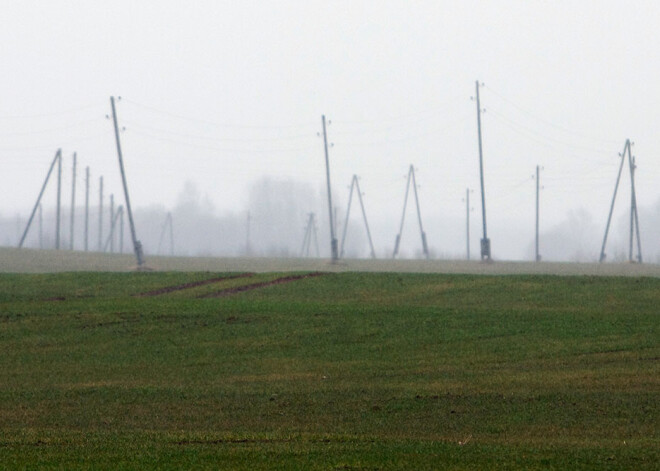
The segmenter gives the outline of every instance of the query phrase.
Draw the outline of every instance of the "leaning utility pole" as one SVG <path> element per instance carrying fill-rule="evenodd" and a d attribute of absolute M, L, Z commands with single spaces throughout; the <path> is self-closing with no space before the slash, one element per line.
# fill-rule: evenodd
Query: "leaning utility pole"
<path fill-rule="evenodd" d="M 76 182 L 76 175 L 77 155 L 75 151 L 73 155 L 72 180 L 71 207 L 70 222 L 70 250 L 73 250 L 74 246 L 74 222 L 75 204 Z"/>
<path fill-rule="evenodd" d="M 315 213 L 309 213 L 308 222 L 305 231 L 305 233 L 301 250 L 301 257 L 309 257 L 311 247 L 312 237 L 314 237 L 315 246 L 316 250 L 316 256 L 319 257 L 320 255 L 319 251 L 318 240 L 315 221 Z"/>
<path fill-rule="evenodd" d="M 338 259 L 338 244 L 335 235 L 335 227 L 333 219 L 333 210 L 331 192 L 329 160 L 326 125 L 325 115 L 322 115 L 322 122 L 324 145 L 326 169 L 329 215 L 331 238 L 331 257 L 334 264 Z"/>
<path fill-rule="evenodd" d="M 137 240 L 134 222 L 131 208 L 127 182 L 124 167 L 118 128 L 114 97 L 111 97 L 112 116 L 113 120 L 119 164 L 122 180 L 125 197 L 125 202 L 128 215 L 131 234 L 138 269 L 143 268 L 145 264 L 141 242 Z"/>
<path fill-rule="evenodd" d="M 613 211 L 619 184 L 625 160 L 627 155 L 631 176 L 631 209 L 630 246 L 629 261 L 633 261 L 632 241 L 635 228 L 637 232 L 637 239 L 638 251 L 637 262 L 642 263 L 641 243 L 640 239 L 634 180 L 634 175 L 636 166 L 634 157 L 631 152 L 631 143 L 628 138 L 625 143 L 623 151 L 620 155 L 621 161 L 617 176 L 615 187 L 613 195 L 600 255 L 599 262 L 603 262 L 606 258 L 605 249 Z"/>
<path fill-rule="evenodd" d="M 424 255 L 428 260 L 429 256 L 429 252 L 428 251 L 426 235 L 423 229 L 422 222 L 420 206 L 418 196 L 416 181 L 414 170 L 413 166 L 411 165 L 413 187 L 416 204 L 417 213 L 420 231 Z"/>
<path fill-rule="evenodd" d="M 52 161 L 47 174 L 34 207 L 29 218 L 22 236 L 18 244 L 18 248 L 22 248 L 26 237 L 32 222 L 38 207 L 40 206 L 40 202 L 50 177 L 54 167 L 56 163 L 61 160 L 61 149 L 58 149 Z"/>
<path fill-rule="evenodd" d="M 123 215 L 123 210 L 122 206 L 118 206 L 117 211 L 110 211 L 113 216 L 110 221 L 110 232 L 106 240 L 104 247 L 104 252 L 108 252 L 108 246 L 110 249 L 110 253 L 114 253 L 114 241 L 116 237 L 116 228 L 118 220 L 123 224 L 123 219 L 119 219 Z"/>
<path fill-rule="evenodd" d="M 60 250 L 60 238 L 61 216 L 61 192 L 62 170 L 62 159 L 60 153 L 60 157 L 58 160 L 58 170 L 57 193 L 56 220 L 56 239 L 55 246 L 56 250 Z"/>
<path fill-rule="evenodd" d="M 348 208 L 347 210 L 341 243 L 340 258 L 342 258 L 344 254 L 345 239 L 346 237 L 350 212 L 353 192 L 354 188 L 357 192 L 367 234 L 371 252 L 370 254 L 372 258 L 376 259 L 375 251 L 373 245 L 362 198 L 362 194 L 360 189 L 357 175 L 353 175 L 350 188 L 348 204 Z"/>
<path fill-rule="evenodd" d="M 419 225 L 422 242 L 423 253 L 428 260 L 429 256 L 426 235 L 423 229 L 421 215 L 420 206 L 418 197 L 416 181 L 415 177 L 414 166 L 410 165 L 404 199 L 404 203 L 402 216 L 399 233 L 397 235 L 395 241 L 395 246 L 392 258 L 395 258 L 398 253 L 404 222 L 410 185 L 412 181 Z"/>
<path fill-rule="evenodd" d="M 541 256 L 539 250 L 539 210 L 540 176 L 540 168 L 537 164 L 536 169 L 536 206 L 535 229 L 535 262 L 541 262 Z"/>
<path fill-rule="evenodd" d="M 484 178 L 482 142 L 481 121 L 481 115 L 482 111 L 480 105 L 479 90 L 480 86 L 479 81 L 476 81 L 476 92 L 477 114 L 478 134 L 479 156 L 480 178 L 481 192 L 482 208 L 483 230 L 483 237 L 481 240 L 481 259 L 485 261 L 491 261 L 490 240 L 487 236 L 486 211 L 485 198 Z"/>
<path fill-rule="evenodd" d="M 89 166 L 86 167 L 85 186 L 85 207 L 84 230 L 84 251 L 87 252 L 88 250 L 88 240 L 89 218 L 89 191 L 90 177 Z"/>

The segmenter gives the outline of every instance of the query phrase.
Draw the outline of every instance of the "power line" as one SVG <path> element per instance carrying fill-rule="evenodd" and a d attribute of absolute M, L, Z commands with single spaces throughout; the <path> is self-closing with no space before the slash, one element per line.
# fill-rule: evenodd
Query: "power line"
<path fill-rule="evenodd" d="M 432 114 L 442 110 L 446 110 L 448 106 L 462 100 L 462 97 L 456 97 L 456 98 L 439 105 L 430 108 L 396 116 L 384 117 L 372 120 L 344 120 L 336 121 L 336 124 L 361 125 L 377 123 L 402 121 L 428 114 Z M 417 120 L 416 122 L 421 122 L 427 119 L 431 119 L 432 117 Z"/>
<path fill-rule="evenodd" d="M 404 142 L 429 136 L 437 136 L 438 133 L 465 123 L 469 119 L 470 115 L 466 114 L 463 117 L 453 121 L 449 124 L 439 127 L 435 127 L 427 131 L 397 138 L 391 138 L 389 137 L 393 128 L 384 128 L 372 132 L 386 134 L 386 137 L 380 140 L 358 143 L 354 141 L 341 141 L 338 145 L 347 144 L 353 147 L 370 147 L 385 144 Z M 363 132 L 356 132 L 351 134 L 365 134 L 369 133 L 365 131 Z M 341 131 L 337 134 L 347 134 L 351 132 L 342 132 Z"/>
<path fill-rule="evenodd" d="M 139 130 L 140 129 L 135 130 L 131 127 L 130 131 L 136 135 L 151 140 L 174 144 L 182 146 L 219 152 L 248 153 L 247 154 L 253 153 L 257 154 L 262 153 L 268 154 L 277 153 L 289 153 L 306 152 L 314 149 L 315 146 L 300 147 L 292 148 L 275 148 L 271 147 L 263 149 L 253 149 L 231 148 L 219 147 L 202 144 L 191 143 L 169 138 L 157 136 L 150 133 Z"/>
<path fill-rule="evenodd" d="M 7 152 L 12 152 L 39 151 L 52 149 L 53 146 L 45 144 L 46 145 L 40 145 L 32 146 L 34 145 L 22 146 L 12 146 L 6 147 L 4 146 L 0 147 L 0 151 Z M 90 136 L 79 138 L 71 138 L 63 141 L 58 139 L 58 142 L 64 146 L 72 146 L 81 142 L 89 141 L 93 140 L 96 141 L 100 138 L 107 135 L 107 132 L 102 133 L 100 132 Z"/>
<path fill-rule="evenodd" d="M 59 116 L 76 113 L 80 111 L 94 108 L 101 109 L 101 106 L 98 104 L 91 104 L 50 113 L 45 113 L 30 115 L 0 115 L 0 119 L 8 119 L 6 120 L 15 119 L 33 119 Z"/>
<path fill-rule="evenodd" d="M 284 125 L 257 125 L 228 123 L 219 123 L 198 118 L 194 118 L 177 114 L 148 105 L 124 98 L 121 99 L 125 102 L 154 113 L 167 116 L 181 120 L 200 123 L 218 127 L 235 128 L 271 129 L 278 129 L 302 127 L 311 127 L 316 125 L 309 122 L 296 124 Z"/>
<path fill-rule="evenodd" d="M 173 135 L 186 138 L 218 142 L 273 142 L 291 140 L 307 139 L 316 137 L 315 133 L 300 134 L 291 136 L 285 136 L 265 138 L 260 137 L 256 138 L 216 137 L 183 133 L 175 131 L 145 126 L 137 124 L 130 120 L 124 120 L 124 123 L 128 125 L 131 130 L 135 128 L 149 132 L 161 133 L 168 135 Z"/>
<path fill-rule="evenodd" d="M 586 151 L 600 154 L 607 153 L 610 151 L 603 148 L 596 148 L 573 144 L 562 141 L 538 132 L 523 125 L 490 108 L 489 109 L 489 114 L 499 119 L 506 124 L 508 124 L 510 129 L 527 138 L 547 147 L 553 149 L 552 145 L 545 143 L 534 138 L 533 136 L 537 136 L 548 141 L 576 150 Z M 531 135 L 531 136 L 519 131 L 520 129 Z"/>
<path fill-rule="evenodd" d="M 490 87 L 484 85 L 484 88 L 488 89 L 492 93 L 501 99 L 514 107 L 523 113 L 540 122 L 564 132 L 581 138 L 608 144 L 612 144 L 617 141 L 606 139 L 598 138 L 581 133 L 575 131 L 556 124 L 535 115 L 504 96 Z"/>
<path fill-rule="evenodd" d="M 38 130 L 33 129 L 29 131 L 13 132 L 4 132 L 0 133 L 0 136 L 6 137 L 17 136 L 29 136 L 39 134 L 59 133 L 60 132 L 72 129 L 86 126 L 93 123 L 100 123 L 102 119 L 98 118 L 96 119 L 90 119 L 74 123 L 64 126 L 53 128 Z"/>

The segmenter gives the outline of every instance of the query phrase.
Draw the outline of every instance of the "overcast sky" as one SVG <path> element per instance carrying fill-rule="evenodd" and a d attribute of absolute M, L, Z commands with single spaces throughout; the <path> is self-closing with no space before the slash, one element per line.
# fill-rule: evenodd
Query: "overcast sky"
<path fill-rule="evenodd" d="M 359 175 L 368 213 L 383 226 L 392 221 L 388 244 L 398 230 L 408 165 L 415 164 L 422 212 L 431 246 L 455 253 L 463 233 L 465 189 L 473 188 L 475 253 L 481 229 L 476 115 L 475 80 L 485 83 L 481 92 L 487 215 L 494 256 L 517 258 L 533 237 L 535 165 L 542 165 L 542 229 L 562 223 L 569 212 L 585 208 L 604 230 L 624 141 L 630 137 L 637 164 L 638 206 L 652 209 L 659 200 L 660 98 L 660 4 L 653 1 L 316 1 L 23 1 L 6 0 L 1 7 L 0 24 L 2 51 L 0 112 L 1 216 L 28 216 L 57 147 L 64 149 L 64 202 L 70 200 L 71 154 L 78 152 L 78 201 L 82 203 L 83 169 L 89 165 L 96 195 L 99 175 L 105 175 L 107 192 L 121 193 L 108 97 L 122 96 L 118 109 L 125 160 L 133 206 L 174 205 L 186 181 L 192 181 L 220 212 L 244 212 L 251 183 L 264 176 L 294 178 L 323 190 L 325 179 L 320 115 L 328 116 L 332 181 L 338 203 L 345 206 L 352 174 Z M 624 173 L 618 203 L 621 219 L 629 202 L 629 175 Z"/>

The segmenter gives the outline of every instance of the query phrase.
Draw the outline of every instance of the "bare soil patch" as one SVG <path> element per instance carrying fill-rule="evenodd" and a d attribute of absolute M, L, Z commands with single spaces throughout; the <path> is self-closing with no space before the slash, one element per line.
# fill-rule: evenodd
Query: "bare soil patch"
<path fill-rule="evenodd" d="M 229 280 L 252 277 L 255 273 L 243 273 L 235 275 L 220 277 L 215 277 L 210 279 L 161 288 L 159 289 L 143 293 L 137 294 L 136 297 L 147 297 L 161 295 L 183 290 L 190 289 L 211 284 L 213 284 Z"/>
<path fill-rule="evenodd" d="M 217 298 L 252 290 L 262 288 L 268 286 L 282 284 L 296 281 L 307 278 L 320 276 L 324 274 L 324 273 L 319 272 L 310 273 L 301 275 L 293 275 L 282 277 L 272 280 L 229 288 L 213 293 L 203 295 L 199 298 Z"/>

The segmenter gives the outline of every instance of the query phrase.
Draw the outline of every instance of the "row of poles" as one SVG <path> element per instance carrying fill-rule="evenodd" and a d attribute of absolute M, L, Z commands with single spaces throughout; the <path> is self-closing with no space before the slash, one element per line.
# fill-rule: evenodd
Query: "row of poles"
<path fill-rule="evenodd" d="M 491 262 L 490 240 L 487 236 L 486 212 L 484 182 L 481 118 L 482 110 L 480 104 L 479 91 L 480 83 L 476 80 L 476 95 L 480 177 L 481 198 L 482 204 L 483 236 L 481 240 L 481 257 L 483 261 Z M 405 217 L 406 209 L 411 181 L 413 187 L 424 257 L 429 258 L 429 254 L 426 234 L 423 229 L 421 214 L 413 164 L 409 169 L 404 200 L 404 205 L 399 232 L 396 237 L 392 259 L 398 254 Z M 337 262 L 344 252 L 338 252 L 338 244 L 335 235 L 335 224 L 333 220 L 333 216 L 329 160 L 327 132 L 325 115 L 322 115 L 322 125 L 326 171 L 327 189 L 330 224 L 331 256 L 333 262 Z M 371 256 L 375 258 L 375 253 L 362 203 L 361 194 L 358 190 L 371 249 Z M 349 196 L 349 211 L 354 184 L 358 179 L 354 176 L 351 186 L 351 192 Z M 468 195 L 468 259 L 469 257 L 469 193 Z M 347 225 L 345 223 L 344 232 Z"/>
<path fill-rule="evenodd" d="M 126 210 L 128 217 L 131 236 L 138 269 L 144 268 L 145 262 L 141 243 L 137 238 L 130 202 L 128 188 L 124 166 L 114 97 L 110 97 L 112 115 L 118 160 L 125 200 Z M 57 164 L 58 180 L 56 214 L 55 247 L 60 250 L 61 181 L 62 165 L 62 150 L 58 149 L 48 171 L 47 175 L 18 246 L 22 248 L 38 208 L 40 208 L 41 199 L 45 190 L 54 168 Z M 117 222 L 120 220 L 122 236 L 119 240 L 123 251 L 123 206 L 119 205 L 118 210 L 114 213 L 114 200 L 111 194 L 111 231 L 105 246 L 114 246 L 114 233 Z M 71 208 L 70 249 L 73 249 L 74 235 L 75 191 L 77 157 L 74 152 L 73 163 L 73 175 Z M 85 250 L 88 251 L 88 220 L 89 198 L 89 166 L 86 171 L 85 232 Z M 102 227 L 103 177 L 100 177 L 99 239 L 99 251 L 102 247 Z"/>
<path fill-rule="evenodd" d="M 332 200 L 326 118 L 322 114 L 322 125 L 326 171 L 327 190 L 330 225 L 330 245 L 332 262 L 338 261 L 344 254 L 344 246 L 353 193 L 357 191 L 371 251 L 371 257 L 376 258 L 357 176 L 353 176 L 350 189 L 348 206 L 340 250 L 336 236 Z M 629 259 L 633 261 L 633 240 L 636 233 L 637 249 L 637 262 L 642 263 L 641 246 L 634 180 L 635 160 L 631 153 L 631 140 L 626 140 L 617 178 L 599 260 L 603 262 L 606 258 L 605 251 L 610 224 L 622 171 L 627 156 L 631 179 L 631 201 Z M 114 96 L 110 98 L 117 153 L 132 241 L 138 269 L 145 267 L 142 244 L 137 238 L 131 207 L 123 159 Z M 487 233 L 486 202 L 485 193 L 481 117 L 482 111 L 479 94 L 480 84 L 477 80 L 475 84 L 476 95 L 479 162 L 483 236 L 480 241 L 480 253 L 482 261 L 491 262 L 491 243 Z M 58 149 L 49 169 L 48 173 L 19 243 L 19 248 L 22 247 L 42 198 L 44 192 L 56 163 L 58 170 L 58 180 L 55 248 L 60 249 L 61 170 L 62 166 L 62 151 Z M 429 257 L 426 234 L 423 228 L 414 170 L 412 164 L 409 169 L 400 228 L 395 240 L 393 259 L 397 256 L 401 239 L 410 187 L 412 183 L 424 256 Z M 539 207 L 540 169 L 537 165 L 536 173 L 535 261 L 540 261 L 539 244 Z M 309 252 L 312 236 L 316 237 L 314 214 L 310 214 L 301 253 Z M 74 152 L 72 195 L 71 209 L 70 248 L 73 249 L 76 169 L 76 155 Z M 88 244 L 89 166 L 86 170 L 86 180 L 85 251 Z M 116 221 L 121 217 L 123 227 L 123 207 L 119 206 L 117 213 L 113 214 L 111 195 L 111 235 L 108 243 L 112 244 Z M 470 258 L 469 193 L 468 189 L 466 193 L 467 217 L 467 258 Z M 169 223 L 171 247 L 173 252 L 173 240 L 171 215 L 169 212 L 159 243 L 159 251 L 166 228 Z M 102 228 L 102 176 L 100 188 L 101 196 L 99 231 L 99 249 L 101 248 Z M 248 212 L 248 231 L 246 251 L 250 254 L 249 235 L 250 217 Z M 318 240 L 316 243 L 318 255 Z"/>
<path fill-rule="evenodd" d="M 19 241 L 18 247 L 22 249 L 37 211 L 39 211 L 39 233 L 40 247 L 43 247 L 42 212 L 41 199 L 57 164 L 57 195 L 55 225 L 55 250 L 61 249 L 61 190 L 62 168 L 62 150 L 58 149 L 52 162 L 36 202 L 26 226 Z M 103 242 L 103 218 L 104 197 L 103 176 L 99 176 L 98 251 L 113 252 L 117 232 L 119 232 L 119 253 L 123 252 L 124 216 L 124 210 L 121 204 L 114 210 L 114 195 L 110 193 L 110 230 L 107 239 Z M 77 153 L 73 153 L 71 204 L 69 238 L 69 250 L 74 250 L 77 167 Z M 90 169 L 86 166 L 85 173 L 85 204 L 84 227 L 84 251 L 89 251 L 89 201 L 90 179 Z"/>
<path fill-rule="evenodd" d="M 484 182 L 481 118 L 482 110 L 480 104 L 479 91 L 480 83 L 476 80 L 476 92 L 477 114 L 480 175 L 483 229 L 483 237 L 481 241 L 481 257 L 483 261 L 491 262 L 490 240 L 487 236 L 486 212 Z M 330 225 L 331 259 L 336 263 L 343 254 L 343 245 L 347 224 L 344 225 L 344 236 L 342 240 L 342 253 L 338 249 L 338 242 L 335 235 L 335 223 L 333 219 L 333 212 L 330 173 L 326 118 L 322 114 L 322 125 L 326 171 L 327 190 Z M 408 174 L 403 212 L 401 220 L 399 232 L 396 237 L 394 249 L 392 257 L 395 258 L 398 254 L 405 217 L 406 209 L 411 181 L 413 187 L 424 257 L 429 258 L 429 254 L 426 234 L 423 229 L 421 214 L 413 164 L 411 165 Z M 371 249 L 371 256 L 375 258 L 375 253 L 371 239 L 360 193 L 358 188 L 365 224 Z M 354 176 L 351 185 L 351 192 L 349 196 L 349 210 L 346 214 L 348 218 L 354 185 L 358 178 Z M 469 253 L 469 212 L 468 214 L 468 255 Z"/>
<path fill-rule="evenodd" d="M 103 243 L 104 217 L 104 178 L 100 175 L 99 180 L 98 230 L 98 252 L 115 252 L 115 242 L 118 241 L 118 252 L 123 254 L 124 236 L 124 220 L 125 216 L 124 207 L 120 204 L 115 211 L 114 200 L 114 194 L 109 194 L 109 233 Z M 44 249 L 43 236 L 43 219 L 41 199 L 52 175 L 53 167 L 57 164 L 58 171 L 57 184 L 57 196 L 55 224 L 55 250 L 62 249 L 61 238 L 61 167 L 62 156 L 61 149 L 58 149 L 42 187 L 41 191 L 29 220 L 19 240 L 18 247 L 22 249 L 36 213 L 38 220 L 39 248 Z M 73 157 L 69 243 L 68 250 L 74 250 L 76 197 L 77 167 L 77 153 L 74 152 Z M 85 173 L 85 192 L 83 246 L 85 252 L 89 251 L 90 170 L 90 168 L 86 166 Z M 174 242 L 172 216 L 171 212 L 168 212 L 163 224 L 156 253 L 160 254 L 165 242 L 169 242 L 169 254 L 174 255 Z"/>
<path fill-rule="evenodd" d="M 636 163 L 631 151 L 632 143 L 628 138 L 620 155 L 621 160 L 611 204 L 599 259 L 601 263 L 606 259 L 605 250 L 613 211 L 624 164 L 627 157 L 631 181 L 631 197 L 629 247 L 629 261 L 642 263 L 642 255 L 634 176 L 635 177 Z M 338 252 L 335 234 L 335 223 L 333 219 L 332 202 L 326 119 L 323 114 L 322 123 L 330 225 L 331 251 L 332 262 L 335 262 L 344 255 L 344 244 L 350 210 L 353 188 L 357 189 L 371 251 L 371 256 L 375 259 L 375 254 L 357 178 L 354 174 L 351 184 L 348 207 L 342 240 L 341 251 Z M 482 262 L 492 262 L 491 249 L 491 242 L 487 232 L 486 203 L 484 176 L 483 151 L 481 117 L 484 111 L 481 107 L 479 91 L 482 84 L 477 80 L 475 83 L 477 114 L 478 148 L 483 235 L 480 241 L 480 254 Z M 411 181 L 413 187 L 424 257 L 429 258 L 429 254 L 426 235 L 423 229 L 419 201 L 415 179 L 414 167 L 411 165 L 408 173 L 403 210 L 399 231 L 396 237 L 392 259 L 397 256 L 399 249 L 405 217 L 408 198 Z M 535 262 L 541 262 L 539 234 L 540 184 L 540 172 L 542 168 L 537 164 L 535 178 L 536 182 L 535 215 Z M 470 190 L 466 189 L 466 219 L 467 259 L 470 260 Z M 306 242 L 311 230 L 314 215 L 310 215 L 305 237 Z M 637 245 L 637 255 L 633 258 L 635 240 Z M 303 242 L 303 251 L 306 246 Z"/>

